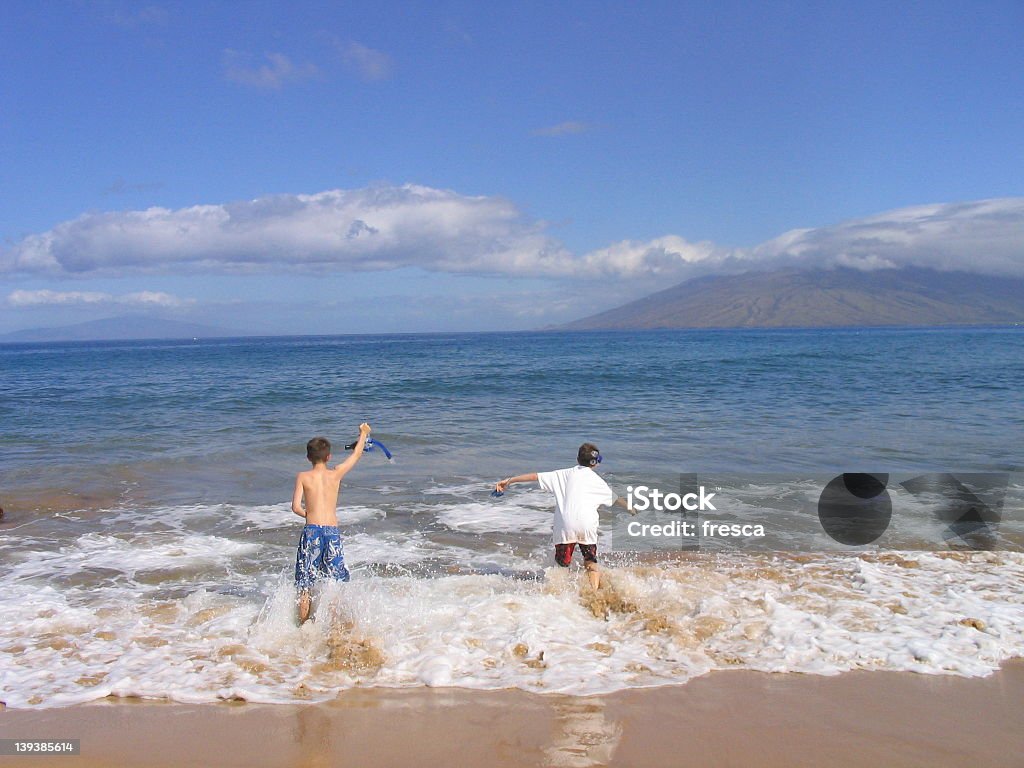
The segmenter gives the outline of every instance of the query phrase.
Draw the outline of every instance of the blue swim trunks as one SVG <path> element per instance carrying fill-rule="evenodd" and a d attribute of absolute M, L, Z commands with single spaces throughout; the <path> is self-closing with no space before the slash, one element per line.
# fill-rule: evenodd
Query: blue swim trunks
<path fill-rule="evenodd" d="M 301 589 L 309 589 L 316 580 L 323 578 L 331 578 L 337 581 L 349 581 L 350 575 L 344 563 L 343 549 L 338 527 L 306 524 L 303 529 L 298 546 L 295 570 L 295 583 Z"/>

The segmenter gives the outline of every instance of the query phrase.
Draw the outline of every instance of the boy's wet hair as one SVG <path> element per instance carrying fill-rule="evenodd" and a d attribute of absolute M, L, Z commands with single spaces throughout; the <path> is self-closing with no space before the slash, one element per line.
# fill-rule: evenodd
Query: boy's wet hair
<path fill-rule="evenodd" d="M 584 443 L 579 448 L 577 457 L 579 465 L 587 467 L 594 467 L 600 462 L 600 453 L 596 445 L 589 443 Z"/>
<path fill-rule="evenodd" d="M 326 462 L 331 453 L 331 445 L 328 439 L 324 437 L 315 437 L 307 442 L 306 454 L 309 461 L 315 464 L 322 462 Z"/>

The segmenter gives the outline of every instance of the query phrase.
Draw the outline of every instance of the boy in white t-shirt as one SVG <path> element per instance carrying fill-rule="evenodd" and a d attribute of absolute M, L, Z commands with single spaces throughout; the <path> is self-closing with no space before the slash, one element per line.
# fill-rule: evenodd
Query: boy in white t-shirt
<path fill-rule="evenodd" d="M 556 563 L 564 568 L 570 565 L 574 549 L 578 543 L 591 586 L 596 590 L 600 585 L 600 574 L 597 563 L 598 526 L 598 507 L 616 504 L 629 509 L 624 499 L 619 498 L 602 478 L 592 469 L 603 460 L 597 446 L 585 442 L 578 450 L 578 465 L 570 468 L 547 472 L 522 474 L 504 479 L 495 485 L 495 492 L 502 493 L 513 483 L 537 481 L 541 488 L 554 494 L 556 503 L 553 533 Z"/>

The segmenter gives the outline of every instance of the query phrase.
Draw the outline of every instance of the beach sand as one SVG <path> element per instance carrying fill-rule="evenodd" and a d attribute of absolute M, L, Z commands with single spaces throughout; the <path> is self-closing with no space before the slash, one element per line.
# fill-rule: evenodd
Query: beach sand
<path fill-rule="evenodd" d="M 329 703 L 313 705 L 265 705 L 242 703 L 194 705 L 118 700 L 47 710 L 5 710 L 0 713 L 0 732 L 4 738 L 81 739 L 80 757 L 0 757 L 0 764 L 74 766 L 385 766 L 598 766 L 858 766 L 971 766 L 1024 766 L 1024 662 L 1015 660 L 987 679 L 886 672 L 854 672 L 832 677 L 740 671 L 715 672 L 682 685 L 591 697 L 541 696 L 514 690 L 481 692 L 453 689 L 356 689 Z"/>

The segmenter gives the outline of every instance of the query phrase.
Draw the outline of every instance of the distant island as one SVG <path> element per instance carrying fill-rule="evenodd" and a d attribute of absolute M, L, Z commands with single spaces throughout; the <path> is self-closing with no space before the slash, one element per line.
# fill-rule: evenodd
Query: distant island
<path fill-rule="evenodd" d="M 215 327 L 138 315 L 127 315 L 56 327 L 27 329 L 0 335 L 0 342 L 47 342 L 68 341 L 153 340 L 228 337 L 247 335 L 241 332 Z"/>
<path fill-rule="evenodd" d="M 558 327 L 567 330 L 614 329 L 731 328 L 809 328 L 883 326 L 921 326 L 1011 324 L 1024 322 L 1024 279 L 917 268 L 862 270 L 847 268 L 811 270 L 783 270 L 695 278 L 627 304 Z"/>

